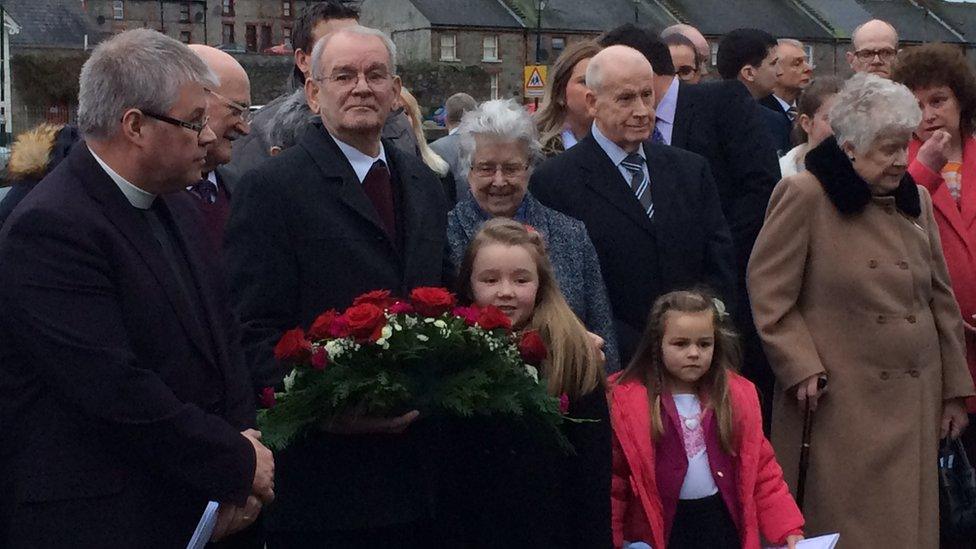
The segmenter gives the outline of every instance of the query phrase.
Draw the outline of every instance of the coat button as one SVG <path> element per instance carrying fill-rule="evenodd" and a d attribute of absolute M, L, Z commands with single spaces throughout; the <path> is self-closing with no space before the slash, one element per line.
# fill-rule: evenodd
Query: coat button
<path fill-rule="evenodd" d="M 906 318 L 906 319 L 909 323 L 913 324 L 917 322 L 917 319 L 915 315 L 908 315 Z"/>
<path fill-rule="evenodd" d="M 878 315 L 876 321 L 880 324 L 884 324 L 886 320 L 884 315 Z"/>
<path fill-rule="evenodd" d="M 868 263 L 869 268 L 873 269 L 878 267 L 878 261 L 875 259 L 871 259 Z"/>
<path fill-rule="evenodd" d="M 880 379 L 883 380 L 888 380 L 889 378 L 889 373 L 886 371 L 882 371 L 880 374 Z"/>
<path fill-rule="evenodd" d="M 899 261 L 897 264 L 900 269 L 906 270 L 910 267 L 909 266 L 908 262 L 903 260 L 904 261 Z"/>
<path fill-rule="evenodd" d="M 914 378 L 918 378 L 920 376 L 920 372 L 917 370 L 914 369 L 909 371 L 910 376 Z"/>

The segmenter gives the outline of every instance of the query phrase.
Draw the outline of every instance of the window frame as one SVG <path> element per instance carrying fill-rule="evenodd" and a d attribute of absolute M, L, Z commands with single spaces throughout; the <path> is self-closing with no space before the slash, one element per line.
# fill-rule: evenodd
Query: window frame
<path fill-rule="evenodd" d="M 192 31 L 186 30 L 181 30 L 180 33 L 180 41 L 185 44 L 192 44 Z"/>
<path fill-rule="evenodd" d="M 113 6 L 112 4 L 113 12 L 113 20 L 124 20 L 125 16 L 125 9 L 124 0 L 113 0 Z"/>
<path fill-rule="evenodd" d="M 457 54 L 457 33 L 444 33 L 439 35 L 439 47 L 440 51 L 439 58 L 440 61 L 459 61 Z M 445 56 L 445 38 L 450 39 L 451 45 L 450 49 L 451 51 L 451 57 Z"/>
<path fill-rule="evenodd" d="M 284 17 L 289 18 L 293 17 L 293 6 L 291 0 L 281 0 L 281 16 Z"/>
<path fill-rule="evenodd" d="M 235 16 L 235 0 L 221 0 L 221 16 Z"/>
<path fill-rule="evenodd" d="M 500 44 L 499 35 L 495 34 L 487 34 L 483 36 L 482 43 L 482 62 L 501 62 L 500 49 Z M 493 55 L 489 57 L 489 43 L 493 40 Z"/>
<path fill-rule="evenodd" d="M 500 95 L 500 75 L 497 73 L 492 73 L 490 76 L 490 99 L 495 100 L 499 99 Z"/>

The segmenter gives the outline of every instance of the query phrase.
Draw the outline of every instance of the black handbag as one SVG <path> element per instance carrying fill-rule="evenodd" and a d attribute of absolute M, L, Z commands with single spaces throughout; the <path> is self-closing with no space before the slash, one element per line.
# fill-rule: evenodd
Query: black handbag
<path fill-rule="evenodd" d="M 976 472 L 972 467 L 960 439 L 946 439 L 940 441 L 939 458 L 940 517 L 941 536 L 945 539 L 971 539 L 976 531 Z"/>

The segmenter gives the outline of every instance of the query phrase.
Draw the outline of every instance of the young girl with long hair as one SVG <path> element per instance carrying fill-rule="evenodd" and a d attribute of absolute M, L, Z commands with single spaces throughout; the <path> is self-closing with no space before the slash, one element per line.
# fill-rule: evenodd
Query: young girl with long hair
<path fill-rule="evenodd" d="M 566 421 L 562 430 L 576 451 L 567 455 L 529 427 L 517 424 L 493 425 L 468 435 L 476 438 L 477 462 L 460 488 L 466 501 L 451 501 L 449 512 L 458 514 L 462 531 L 453 533 L 459 547 L 518 547 L 609 548 L 611 544 L 610 513 L 610 424 L 605 389 L 604 371 L 588 333 L 560 293 L 540 235 L 536 231 L 510 219 L 496 218 L 487 221 L 471 241 L 459 270 L 458 298 L 480 306 L 495 305 L 509 317 L 516 331 L 537 330 L 546 345 L 548 355 L 539 368 L 540 380 L 552 395 L 567 403 L 566 414 L 577 421 Z"/>
<path fill-rule="evenodd" d="M 613 435 L 612 503 L 614 544 L 618 547 L 645 542 L 655 549 L 759 549 L 761 534 L 768 541 L 793 547 L 802 537 L 803 518 L 789 492 L 769 443 L 763 435 L 760 405 L 754 385 L 736 373 L 740 362 L 738 343 L 716 301 L 704 291 L 675 291 L 659 297 L 652 308 L 641 343 L 627 368 L 611 378 L 610 400 Z"/>

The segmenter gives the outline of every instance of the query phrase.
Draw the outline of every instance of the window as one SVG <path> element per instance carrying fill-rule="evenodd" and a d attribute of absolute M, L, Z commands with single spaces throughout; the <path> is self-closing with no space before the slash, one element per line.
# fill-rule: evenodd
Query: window
<path fill-rule="evenodd" d="M 292 31 L 291 27 L 282 27 L 282 40 L 285 45 L 290 48 L 292 47 Z"/>
<path fill-rule="evenodd" d="M 490 99 L 494 100 L 499 98 L 499 74 L 492 74 L 490 77 Z"/>
<path fill-rule="evenodd" d="M 245 45 L 246 51 L 256 51 L 257 47 L 257 30 L 255 25 L 251 24 L 247 24 L 245 31 Z"/>
<path fill-rule="evenodd" d="M 260 30 L 259 51 L 263 51 L 268 48 L 272 46 L 272 29 L 270 25 L 262 25 Z"/>
<path fill-rule="evenodd" d="M 717 61 L 718 43 L 710 43 L 710 65 L 713 66 L 717 65 Z"/>
<path fill-rule="evenodd" d="M 498 35 L 489 35 L 483 37 L 483 61 L 488 61 L 493 62 L 499 60 L 498 41 Z"/>
<path fill-rule="evenodd" d="M 190 3 L 183 3 L 180 7 L 180 22 L 185 23 L 190 23 Z"/>
<path fill-rule="evenodd" d="M 281 5 L 281 11 L 283 17 L 292 17 L 292 4 L 291 0 L 282 0 Z"/>
<path fill-rule="evenodd" d="M 123 0 L 115 0 L 113 3 L 113 16 L 115 20 L 124 20 L 124 4 Z"/>
<path fill-rule="evenodd" d="M 812 45 L 805 45 L 804 47 L 807 57 L 808 63 L 811 69 L 815 69 L 814 54 L 814 49 Z"/>
<path fill-rule="evenodd" d="M 447 61 L 454 61 L 458 60 L 456 53 L 456 34 L 445 34 L 440 36 L 440 60 Z"/>
<path fill-rule="evenodd" d="M 551 40 L 551 46 L 553 57 L 558 57 L 559 54 L 564 50 L 566 45 L 564 37 L 553 37 Z"/>
<path fill-rule="evenodd" d="M 222 0 L 222 16 L 235 16 L 234 7 L 234 0 Z"/>
<path fill-rule="evenodd" d="M 180 41 L 186 44 L 190 44 L 192 40 L 192 35 L 190 31 L 181 31 L 180 34 Z"/>
<path fill-rule="evenodd" d="M 235 29 L 233 23 L 224 23 L 222 26 L 222 43 L 227 45 L 236 43 L 235 34 Z"/>

